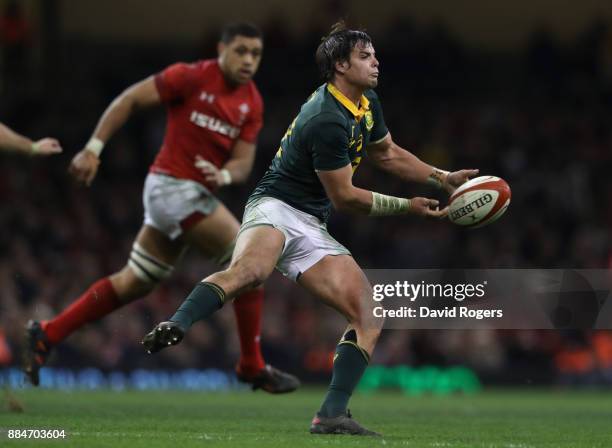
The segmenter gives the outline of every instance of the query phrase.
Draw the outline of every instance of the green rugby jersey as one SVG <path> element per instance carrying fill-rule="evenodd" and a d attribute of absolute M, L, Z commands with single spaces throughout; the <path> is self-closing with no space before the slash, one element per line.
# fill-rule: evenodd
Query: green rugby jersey
<path fill-rule="evenodd" d="M 354 172 L 360 163 L 364 154 L 364 148 L 371 142 L 379 141 L 387 135 L 388 131 L 384 121 L 382 109 L 377 96 L 373 90 L 366 91 L 361 99 L 359 108 L 330 83 L 321 86 L 309 97 L 281 140 L 280 147 L 269 168 L 249 198 L 248 202 L 260 197 L 267 196 L 279 199 L 295 208 L 317 217 L 323 221 L 327 221 L 331 208 L 331 203 L 315 171 L 335 170 L 351 164 Z"/>

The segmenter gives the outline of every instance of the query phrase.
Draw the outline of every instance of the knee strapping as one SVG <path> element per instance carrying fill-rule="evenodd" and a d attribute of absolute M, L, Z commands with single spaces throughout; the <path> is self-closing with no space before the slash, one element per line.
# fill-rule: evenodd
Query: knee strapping
<path fill-rule="evenodd" d="M 359 350 L 359 351 L 365 359 L 366 363 L 369 363 L 370 359 L 370 356 L 367 351 L 358 345 L 357 334 L 354 329 L 348 329 L 343 335 L 338 345 L 348 344 L 352 345 Z"/>
<path fill-rule="evenodd" d="M 167 278 L 172 274 L 174 267 L 157 259 L 146 251 L 142 246 L 135 242 L 132 248 L 129 259 L 128 264 L 138 278 L 146 283 L 153 284 L 157 283 Z"/>

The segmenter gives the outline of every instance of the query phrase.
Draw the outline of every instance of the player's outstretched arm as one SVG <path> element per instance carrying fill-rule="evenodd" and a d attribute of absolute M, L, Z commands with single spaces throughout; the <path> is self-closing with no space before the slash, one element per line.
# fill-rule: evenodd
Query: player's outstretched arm
<path fill-rule="evenodd" d="M 242 140 L 238 139 L 234 145 L 231 157 L 221 169 L 219 169 L 211 163 L 201 158 L 196 160 L 196 166 L 206 175 L 205 180 L 216 188 L 232 184 L 237 184 L 244 183 L 248 178 L 252 170 L 255 157 L 256 145 Z"/>
<path fill-rule="evenodd" d="M 389 196 L 356 187 L 352 183 L 352 171 L 351 164 L 339 169 L 327 171 L 316 171 L 325 189 L 328 196 L 337 210 L 353 213 L 375 216 L 384 216 L 410 214 L 415 214 L 420 216 L 443 217 L 447 215 L 447 208 L 441 210 L 437 209 L 439 201 L 432 199 L 417 197 L 411 199 Z"/>
<path fill-rule="evenodd" d="M 45 138 L 35 142 L 30 139 L 15 132 L 0 122 L 0 150 L 18 152 L 30 155 L 48 155 L 60 153 L 62 152 L 62 148 L 57 140 L 53 138 Z"/>
<path fill-rule="evenodd" d="M 367 151 L 369 157 L 375 165 L 387 172 L 404 180 L 430 184 L 437 187 L 446 189 L 450 193 L 473 176 L 478 174 L 478 170 L 461 170 L 451 173 L 434 167 L 422 161 L 412 153 L 396 144 L 392 139 L 389 133 L 384 139 L 368 146 Z"/>
<path fill-rule="evenodd" d="M 74 156 L 68 171 L 78 182 L 89 186 L 95 177 L 100 162 L 99 157 L 104 145 L 114 134 L 120 128 L 124 125 L 134 111 L 162 103 L 160 98 L 153 75 L 129 87 L 113 100 L 101 117 L 86 147 Z"/>

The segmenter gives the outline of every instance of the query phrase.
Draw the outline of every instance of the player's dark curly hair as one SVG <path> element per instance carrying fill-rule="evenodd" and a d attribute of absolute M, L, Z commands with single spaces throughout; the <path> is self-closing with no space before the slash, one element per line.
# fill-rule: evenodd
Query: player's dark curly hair
<path fill-rule="evenodd" d="M 315 58 L 320 74 L 325 81 L 331 81 L 335 74 L 335 67 L 336 63 L 350 60 L 350 54 L 354 47 L 358 44 L 366 45 L 372 42 L 371 38 L 364 30 L 354 30 L 348 29 L 345 22 L 342 20 L 332 26 L 331 32 L 327 36 L 323 37 L 320 44 L 317 49 Z"/>
<path fill-rule="evenodd" d="M 231 23 L 224 26 L 221 32 L 221 36 L 220 40 L 225 44 L 229 43 L 237 36 L 242 36 L 250 38 L 256 38 L 263 39 L 263 34 L 261 30 L 255 25 L 251 23 L 247 22 L 238 22 L 234 23 Z"/>

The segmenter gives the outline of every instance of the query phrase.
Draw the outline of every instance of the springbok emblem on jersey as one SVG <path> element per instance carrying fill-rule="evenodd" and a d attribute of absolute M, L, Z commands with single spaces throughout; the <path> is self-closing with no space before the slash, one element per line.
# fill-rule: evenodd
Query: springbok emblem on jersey
<path fill-rule="evenodd" d="M 364 115 L 366 127 L 368 132 L 370 132 L 372 129 L 374 125 L 374 121 L 373 117 L 372 112 L 368 110 Z"/>

